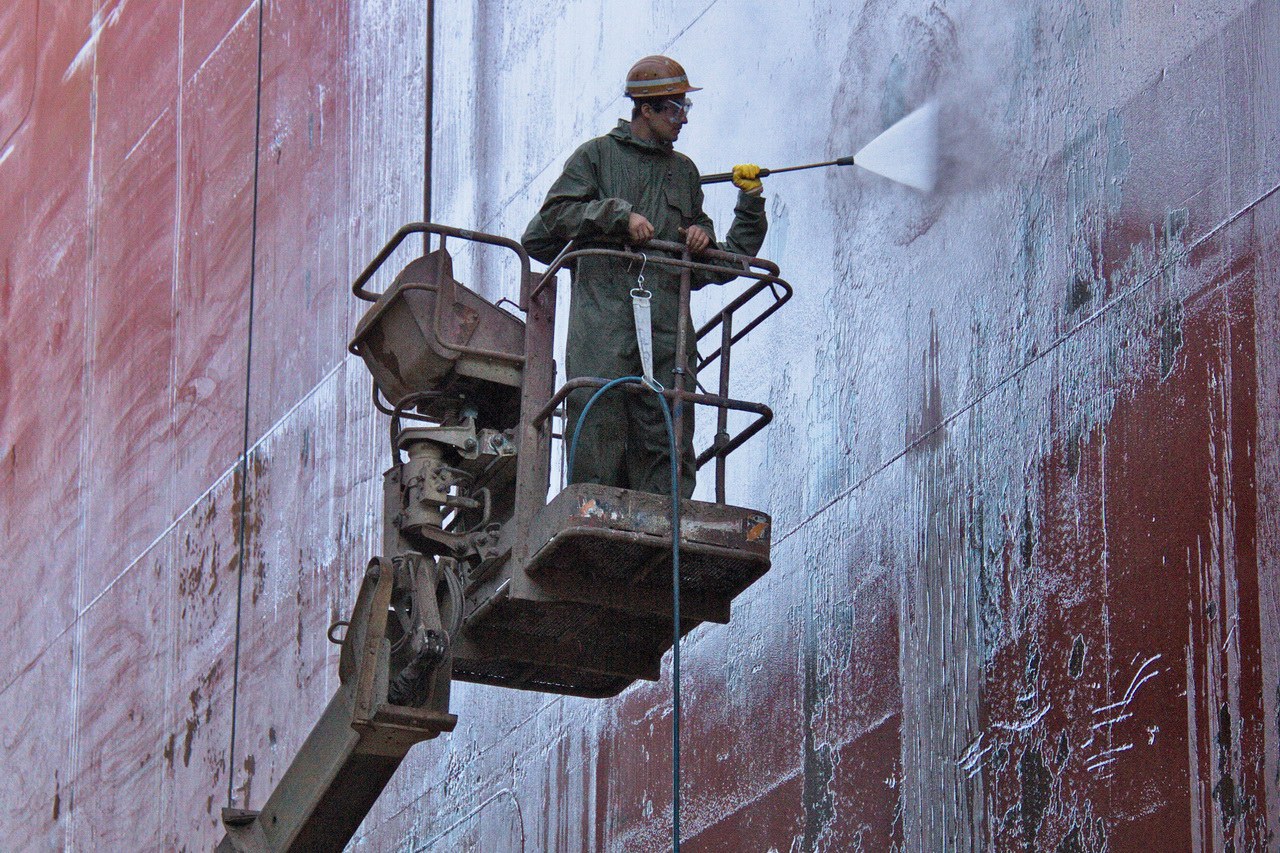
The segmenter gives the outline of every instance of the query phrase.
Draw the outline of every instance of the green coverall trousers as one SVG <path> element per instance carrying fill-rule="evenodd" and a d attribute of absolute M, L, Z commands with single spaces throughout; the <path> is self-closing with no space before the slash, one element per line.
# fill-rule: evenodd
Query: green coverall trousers
<path fill-rule="evenodd" d="M 670 448 L 666 425 L 657 395 L 645 388 L 641 394 L 622 386 L 606 391 L 591 407 L 578 439 L 570 482 L 602 483 L 659 494 L 671 493 Z M 635 337 L 616 348 L 596 345 L 569 347 L 567 368 L 570 376 L 591 376 L 609 379 L 642 373 Z M 694 407 L 686 403 L 680 440 L 680 494 L 687 499 L 693 493 L 696 471 L 693 442 L 694 428 Z M 655 332 L 655 379 L 666 387 L 674 387 L 674 340 L 661 347 Z M 568 396 L 566 438 L 571 441 L 581 413 L 596 389 L 579 389 Z M 684 389 L 691 390 L 694 384 L 686 378 Z M 676 411 L 672 406 L 673 426 Z"/>

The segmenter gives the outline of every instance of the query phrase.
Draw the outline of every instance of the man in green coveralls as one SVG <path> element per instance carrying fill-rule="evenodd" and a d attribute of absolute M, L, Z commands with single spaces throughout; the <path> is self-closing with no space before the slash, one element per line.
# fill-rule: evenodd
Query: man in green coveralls
<path fill-rule="evenodd" d="M 767 225 L 757 166 L 743 164 L 734 168 L 734 182 L 740 190 L 733 223 L 723 244 L 715 243 L 713 223 L 705 213 L 698 169 L 688 157 L 672 149 L 692 107 L 686 95 L 694 91 L 682 66 L 666 56 L 652 56 L 639 60 L 627 75 L 626 94 L 634 102 L 631 121 L 622 120 L 609 134 L 585 142 L 571 156 L 521 240 L 532 257 L 548 264 L 570 240 L 578 241 L 575 247 L 641 245 L 653 238 L 685 244 L 694 256 L 711 247 L 754 257 L 764 241 Z M 633 394 L 620 389 L 606 393 L 593 405 L 578 440 L 571 482 L 592 482 L 662 494 L 670 494 L 669 444 L 660 404 L 654 394 Z M 567 377 L 615 378 L 642 374 L 630 293 L 636 285 L 641 263 L 612 258 L 589 257 L 578 260 L 573 273 L 566 355 Z M 654 377 L 667 387 L 673 386 L 680 276 L 678 270 L 650 263 L 644 266 L 644 285 L 652 294 Z M 681 450 L 681 494 L 688 498 L 694 489 L 693 414 L 691 406 L 685 411 Z M 567 441 L 594 389 L 579 389 L 568 397 Z M 694 273 L 693 287 L 732 280 L 733 273 L 715 277 Z M 685 316 L 690 364 L 694 357 L 691 319 Z M 693 391 L 692 377 L 685 376 L 684 387 Z"/>

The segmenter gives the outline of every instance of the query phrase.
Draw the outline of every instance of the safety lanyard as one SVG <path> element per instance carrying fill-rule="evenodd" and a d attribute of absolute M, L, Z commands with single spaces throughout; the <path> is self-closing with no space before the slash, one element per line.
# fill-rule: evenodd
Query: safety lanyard
<path fill-rule="evenodd" d="M 663 391 L 663 386 L 653 377 L 653 355 L 651 305 L 652 293 L 645 288 L 644 268 L 647 263 L 647 256 L 642 253 L 642 266 L 637 278 L 636 285 L 630 292 L 632 299 L 637 344 L 642 366 L 642 374 L 645 384 L 655 391 Z"/>

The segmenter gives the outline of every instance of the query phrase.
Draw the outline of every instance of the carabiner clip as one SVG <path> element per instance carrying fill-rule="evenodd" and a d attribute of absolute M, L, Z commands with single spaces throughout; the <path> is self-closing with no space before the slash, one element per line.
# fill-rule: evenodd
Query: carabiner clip
<path fill-rule="evenodd" d="M 645 286 L 644 270 L 647 265 L 647 254 L 641 252 L 642 264 L 641 268 L 637 276 L 636 285 L 629 294 L 633 297 L 648 298 L 652 296 Z"/>

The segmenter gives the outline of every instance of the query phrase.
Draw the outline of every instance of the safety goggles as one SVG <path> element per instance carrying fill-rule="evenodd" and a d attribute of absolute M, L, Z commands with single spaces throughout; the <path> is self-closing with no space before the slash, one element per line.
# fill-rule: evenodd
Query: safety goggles
<path fill-rule="evenodd" d="M 693 104 L 689 99 L 686 98 L 679 101 L 673 100 L 667 100 L 665 103 L 670 105 L 675 108 L 678 112 L 687 116 L 691 111 Z"/>

